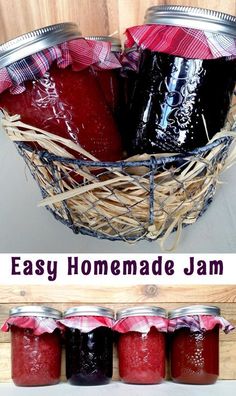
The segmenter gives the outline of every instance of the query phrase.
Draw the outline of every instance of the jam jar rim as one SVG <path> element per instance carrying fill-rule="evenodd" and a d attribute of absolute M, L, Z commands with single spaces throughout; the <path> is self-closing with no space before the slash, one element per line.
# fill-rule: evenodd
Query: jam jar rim
<path fill-rule="evenodd" d="M 220 315 L 220 308 L 216 306 L 200 305 L 190 305 L 192 306 L 188 306 L 179 308 L 172 310 L 168 313 L 168 318 L 171 319 L 177 318 L 185 316 L 201 315 L 218 316 Z"/>
<path fill-rule="evenodd" d="M 30 305 L 28 306 L 18 306 L 10 309 L 9 313 L 10 317 L 22 316 L 27 317 L 41 317 L 57 319 L 61 319 L 62 315 L 61 311 L 58 310 L 50 307 L 37 305 Z"/>
<path fill-rule="evenodd" d="M 135 306 L 137 307 L 132 307 L 119 310 L 116 314 L 116 318 L 117 320 L 129 317 L 136 316 L 158 316 L 163 318 L 167 318 L 167 313 L 165 309 L 159 307 L 153 306 Z"/>
<path fill-rule="evenodd" d="M 230 14 L 219 11 L 198 7 L 187 6 L 179 5 L 155 5 L 157 6 L 152 6 L 147 9 L 145 14 L 144 21 L 145 24 L 156 24 L 187 27 L 190 28 L 199 29 L 207 31 L 214 32 L 221 34 L 226 34 L 231 36 L 236 37 L 236 17 Z"/>
<path fill-rule="evenodd" d="M 94 305 L 88 306 L 90 305 L 80 305 L 82 306 L 78 306 L 69 308 L 63 312 L 63 318 L 66 318 L 76 316 L 98 316 L 107 317 L 113 319 L 115 315 L 113 310 L 112 309 L 100 306 Z"/>
<path fill-rule="evenodd" d="M 26 57 L 34 54 L 45 49 L 58 45 L 64 42 L 83 37 L 79 29 L 77 24 L 73 22 L 63 22 L 39 28 L 18 36 L 0 45 L 0 69 Z"/>
<path fill-rule="evenodd" d="M 101 35 L 102 36 L 96 35 L 90 35 L 88 36 L 84 36 L 84 39 L 87 40 L 102 41 L 106 42 L 110 42 L 111 44 L 111 52 L 118 52 L 122 50 L 121 41 L 119 38 L 111 36 L 107 36 Z"/>

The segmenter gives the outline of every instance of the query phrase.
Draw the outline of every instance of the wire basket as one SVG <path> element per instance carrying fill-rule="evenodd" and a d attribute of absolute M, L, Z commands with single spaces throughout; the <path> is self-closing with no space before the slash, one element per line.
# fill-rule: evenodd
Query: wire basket
<path fill-rule="evenodd" d="M 151 240 L 159 239 L 163 246 L 173 230 L 177 231 L 174 246 L 178 243 L 182 227 L 194 223 L 204 212 L 213 199 L 221 172 L 231 165 L 236 158 L 235 137 L 232 126 L 232 122 L 227 124 L 227 128 L 215 136 L 207 145 L 186 154 L 176 155 L 144 155 L 117 162 L 101 162 L 69 140 L 22 123 L 19 116 L 10 117 L 5 112 L 2 118 L 2 126 L 10 138 L 16 143 L 19 153 L 24 159 L 41 190 L 43 199 L 38 205 L 46 207 L 54 216 L 58 220 L 69 227 L 73 232 L 111 240 L 121 240 L 127 242 L 135 242 L 142 239 Z M 80 157 L 86 159 L 75 159 L 70 150 L 77 151 Z M 37 144 L 38 150 L 32 149 L 32 141 Z"/>

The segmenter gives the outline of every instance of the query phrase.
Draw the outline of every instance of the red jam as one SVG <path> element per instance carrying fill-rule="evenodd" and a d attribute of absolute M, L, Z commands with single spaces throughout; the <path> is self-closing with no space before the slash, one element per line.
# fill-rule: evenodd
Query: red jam
<path fill-rule="evenodd" d="M 98 80 L 100 86 L 105 97 L 106 102 L 109 107 L 114 114 L 118 114 L 117 113 L 119 109 L 120 96 L 119 71 L 116 69 L 102 69 L 96 70 L 94 68 L 94 74 Z"/>
<path fill-rule="evenodd" d="M 213 330 L 202 332 L 197 332 L 191 333 L 188 328 L 182 328 L 174 332 L 172 336 L 171 347 L 171 377 L 175 382 L 189 384 L 212 384 L 216 382 L 219 374 L 219 328 L 217 325 Z"/>
<path fill-rule="evenodd" d="M 150 331 L 146 334 L 132 331 L 119 335 L 118 344 L 119 372 L 121 380 L 127 383 L 138 384 L 153 384 L 162 382 L 165 377 L 165 335 L 163 332 L 159 332 L 155 327 L 151 327 Z"/>
<path fill-rule="evenodd" d="M 38 80 L 30 81 L 26 82 L 26 90 L 22 93 L 18 95 L 13 95 L 9 92 L 5 92 L 0 95 L 0 106 L 8 111 L 11 115 L 16 114 L 20 114 L 23 122 L 61 136 L 65 138 L 70 139 L 81 146 L 101 161 L 115 161 L 121 159 L 122 155 L 121 141 L 117 127 L 111 111 L 98 84 L 95 76 L 90 68 L 77 72 L 73 72 L 71 68 L 61 69 L 54 65 L 50 69 L 43 77 Z"/>
<path fill-rule="evenodd" d="M 52 334 L 47 333 L 37 336 L 33 334 L 32 330 L 20 328 L 15 326 L 11 326 L 12 370 L 12 378 L 15 385 L 22 386 L 39 386 L 56 384 L 60 381 L 61 359 L 61 343 L 59 330 L 55 330 Z"/>

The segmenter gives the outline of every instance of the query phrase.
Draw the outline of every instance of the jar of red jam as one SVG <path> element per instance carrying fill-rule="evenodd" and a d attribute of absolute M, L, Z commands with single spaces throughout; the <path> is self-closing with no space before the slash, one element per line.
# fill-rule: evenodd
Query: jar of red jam
<path fill-rule="evenodd" d="M 166 353 L 166 336 L 167 326 L 166 313 L 164 309 L 156 307 L 135 307 L 121 310 L 117 312 L 117 321 L 113 329 L 119 332 L 117 345 L 119 364 L 119 372 L 120 378 L 123 382 L 133 384 L 159 384 L 165 379 Z"/>
<path fill-rule="evenodd" d="M 236 69 L 236 17 L 219 12 L 198 8 L 179 6 L 154 6 L 147 10 L 145 20 L 146 25 L 129 29 L 136 42 L 140 43 L 141 53 L 139 71 L 136 77 L 129 107 L 127 147 L 129 154 L 156 153 L 184 153 L 206 144 L 224 126 L 226 119 L 235 85 Z M 158 46 L 158 51 L 149 48 Z M 212 54 L 212 46 L 215 52 Z"/>
<path fill-rule="evenodd" d="M 212 320 L 216 317 L 220 316 L 220 308 L 212 306 L 190 306 L 170 311 L 169 316 L 170 320 L 176 320 L 176 327 L 171 336 L 170 358 L 171 360 L 171 376 L 174 382 L 189 384 L 211 384 L 215 383 L 219 375 L 219 324 L 212 324 Z M 201 317 L 208 317 L 211 329 L 207 330 L 203 329 L 201 325 Z"/>
<path fill-rule="evenodd" d="M 60 322 L 66 327 L 65 334 L 66 362 L 66 376 L 70 384 L 75 385 L 101 385 L 108 384 L 112 378 L 113 366 L 113 333 L 112 329 L 114 314 L 112 310 L 107 308 L 96 306 L 81 306 L 71 308 L 65 311 L 63 320 Z"/>
<path fill-rule="evenodd" d="M 10 317 L 7 322 L 11 332 L 11 355 L 12 379 L 15 385 L 20 386 L 36 386 L 53 385 L 59 383 L 61 370 L 61 335 L 60 330 L 56 324 L 56 320 L 61 318 L 61 313 L 54 309 L 48 307 L 38 306 L 22 306 L 10 310 Z"/>
<path fill-rule="evenodd" d="M 99 62 L 99 54 L 93 54 L 91 49 L 81 35 L 76 24 L 72 23 L 63 23 L 42 28 L 19 37 L 0 46 L 0 107 L 5 110 L 11 115 L 20 114 L 22 122 L 71 140 L 101 161 L 115 161 L 122 158 L 121 141 L 115 119 L 91 67 L 95 56 Z M 77 159 L 77 152 L 71 151 Z M 84 56 L 86 52 L 86 61 L 84 64 Z"/>
<path fill-rule="evenodd" d="M 86 36 L 85 38 L 86 40 L 110 43 L 111 46 L 109 55 L 107 55 L 105 62 L 97 67 L 92 67 L 94 75 L 95 75 L 98 81 L 107 103 L 112 112 L 118 117 L 120 111 L 121 91 L 121 87 L 120 70 L 121 66 L 120 62 L 121 52 L 121 41 L 115 37 L 105 36 Z M 111 69 L 108 65 L 112 64 L 117 67 Z"/>

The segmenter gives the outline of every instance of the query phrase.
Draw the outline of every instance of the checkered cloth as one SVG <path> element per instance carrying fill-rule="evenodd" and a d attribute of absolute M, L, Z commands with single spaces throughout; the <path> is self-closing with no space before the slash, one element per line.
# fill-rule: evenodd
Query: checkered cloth
<path fill-rule="evenodd" d="M 150 331 L 151 327 L 155 327 L 158 331 L 163 332 L 167 332 L 168 324 L 168 319 L 157 316 L 131 316 L 117 320 L 113 327 L 113 330 L 116 331 L 120 333 L 126 333 L 132 331 L 143 333 L 147 333 Z"/>
<path fill-rule="evenodd" d="M 111 52 L 111 43 L 99 41 L 87 40 L 81 38 L 73 40 L 64 43 L 44 50 L 15 62 L 8 66 L 1 69 L 0 72 L 0 93 L 9 88 L 12 94 L 17 94 L 21 93 L 25 90 L 24 83 L 25 81 L 38 79 L 44 75 L 54 61 L 56 62 L 59 68 L 65 68 L 71 64 L 74 71 L 79 71 L 93 65 L 97 69 L 111 69 L 120 68 L 121 66 L 119 59 L 120 54 L 118 53 Z"/>
<path fill-rule="evenodd" d="M 65 327 L 77 329 L 84 333 L 90 332 L 91 331 L 99 327 L 105 327 L 112 328 L 114 323 L 114 320 L 110 318 L 101 316 L 74 316 L 63 319 L 56 321 Z"/>
<path fill-rule="evenodd" d="M 226 334 L 235 329 L 236 328 L 227 321 L 227 320 L 222 317 L 206 315 L 195 315 L 191 316 L 187 315 L 186 316 L 175 318 L 169 320 L 168 331 L 172 333 L 176 330 L 183 328 L 189 328 L 191 332 L 197 332 L 201 331 L 202 332 L 212 330 L 217 324 Z"/>
<path fill-rule="evenodd" d="M 58 329 L 62 330 L 62 326 L 54 319 L 53 318 L 39 317 L 27 317 L 21 316 L 17 317 L 9 317 L 4 323 L 0 329 L 4 332 L 8 332 L 10 329 L 12 325 L 25 329 L 29 329 L 33 330 L 33 334 L 38 336 L 43 334 L 46 333 L 53 333 L 54 330 Z"/>
<path fill-rule="evenodd" d="M 137 49 L 148 49 L 152 51 L 156 51 L 187 58 L 208 59 L 215 59 L 221 57 L 225 57 L 229 58 L 236 57 L 236 39 L 230 36 L 221 34 L 208 32 L 200 30 L 188 28 L 153 24 L 149 25 L 148 24 L 128 28 L 125 32 L 126 38 L 125 44 L 126 50 L 125 54 L 122 59 L 122 64 L 127 68 L 127 64 L 131 70 L 137 70 L 140 56 Z M 129 50 L 133 48 L 133 52 Z"/>

